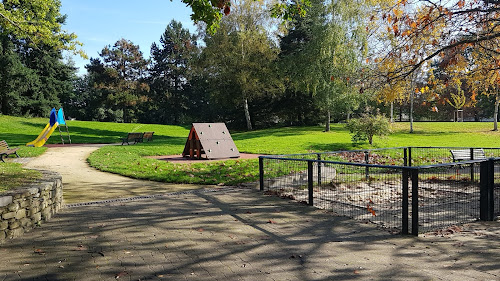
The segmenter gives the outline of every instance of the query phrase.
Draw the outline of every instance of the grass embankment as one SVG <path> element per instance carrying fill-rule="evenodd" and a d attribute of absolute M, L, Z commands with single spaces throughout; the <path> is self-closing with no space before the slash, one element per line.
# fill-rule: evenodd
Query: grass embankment
<path fill-rule="evenodd" d="M 67 121 L 73 143 L 115 143 L 128 132 L 155 131 L 154 142 L 125 146 L 110 146 L 104 147 L 93 153 L 88 160 L 91 165 L 101 170 L 120 174 L 136 178 L 178 183 L 231 184 L 258 180 L 258 160 L 231 160 L 223 162 L 212 162 L 193 164 L 174 164 L 159 160 L 143 157 L 145 156 L 181 154 L 190 127 L 144 124 L 129 124 L 98 122 Z M 449 146 L 500 147 L 500 133 L 490 131 L 493 127 L 492 123 L 457 123 L 419 122 L 414 124 L 414 133 L 409 133 L 409 123 L 397 123 L 393 125 L 393 133 L 387 138 L 375 138 L 373 147 L 367 144 L 353 145 L 349 133 L 342 124 L 332 124 L 332 132 L 323 132 L 323 126 L 267 129 L 249 132 L 232 132 L 232 136 L 240 152 L 266 154 L 284 154 L 385 147 L 414 146 Z M 34 139 L 43 128 L 49 118 L 24 119 L 16 117 L 0 116 L 0 134 L 11 145 L 22 145 Z M 60 143 L 59 134 L 57 130 L 47 143 Z"/>

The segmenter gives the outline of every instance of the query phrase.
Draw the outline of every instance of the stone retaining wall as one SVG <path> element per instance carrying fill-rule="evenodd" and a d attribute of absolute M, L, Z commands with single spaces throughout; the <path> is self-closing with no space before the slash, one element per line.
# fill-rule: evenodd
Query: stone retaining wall
<path fill-rule="evenodd" d="M 4 193 L 0 194 L 0 244 L 5 242 L 8 239 L 18 237 L 29 231 L 43 222 L 49 220 L 53 214 L 59 211 L 63 203 L 63 193 L 62 178 L 58 173 L 46 171 L 41 171 L 43 175 L 41 179 L 27 187 L 8 191 Z"/>

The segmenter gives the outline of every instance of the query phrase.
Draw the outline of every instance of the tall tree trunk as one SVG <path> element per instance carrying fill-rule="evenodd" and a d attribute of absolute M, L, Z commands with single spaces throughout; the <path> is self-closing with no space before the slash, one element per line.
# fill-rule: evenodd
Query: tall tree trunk
<path fill-rule="evenodd" d="M 390 105 L 390 123 L 394 123 L 394 102 L 392 101 Z"/>
<path fill-rule="evenodd" d="M 330 110 L 327 110 L 327 114 L 326 118 L 327 117 L 326 121 L 325 132 L 329 132 L 330 130 L 331 114 Z"/>
<path fill-rule="evenodd" d="M 245 98 L 244 101 L 244 108 L 246 121 L 247 125 L 247 129 L 250 131 L 253 130 L 250 117 L 248 102 L 248 99 Z"/>
<path fill-rule="evenodd" d="M 349 122 L 351 118 L 351 113 L 350 109 L 347 113 L 347 122 Z"/>
<path fill-rule="evenodd" d="M 495 97 L 495 101 L 494 116 L 494 127 L 493 131 L 498 131 L 498 119 L 499 105 L 500 101 L 498 93 L 497 93 Z"/>
<path fill-rule="evenodd" d="M 414 132 L 413 127 L 413 110 L 414 104 L 413 106 L 414 100 L 414 94 L 412 90 L 412 93 L 410 95 L 410 133 L 412 133 Z"/>

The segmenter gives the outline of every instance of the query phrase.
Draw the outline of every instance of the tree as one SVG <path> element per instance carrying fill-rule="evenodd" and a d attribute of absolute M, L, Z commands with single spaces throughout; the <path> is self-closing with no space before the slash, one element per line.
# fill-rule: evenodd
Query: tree
<path fill-rule="evenodd" d="M 373 115 L 366 112 L 361 115 L 361 117 L 350 120 L 346 126 L 353 135 L 351 141 L 356 142 L 367 140 L 371 146 L 373 143 L 373 136 L 387 136 L 390 132 L 390 123 L 388 119 L 384 116 L 379 113 Z"/>
<path fill-rule="evenodd" d="M 220 26 L 221 21 L 224 15 L 228 16 L 231 12 L 232 3 L 228 0 L 182 0 L 182 2 L 187 4 L 194 11 L 190 18 L 195 22 L 202 21 L 206 23 L 208 32 L 213 35 Z M 310 4 L 310 0 L 299 0 L 290 2 L 286 1 L 278 1 L 273 4 L 271 8 L 271 14 L 272 16 L 281 18 L 288 21 L 294 15 L 299 15 L 304 16 L 307 8 Z"/>
<path fill-rule="evenodd" d="M 41 46 L 47 46 L 56 50 L 65 50 L 72 51 L 86 57 L 83 51 L 77 48 L 82 44 L 77 41 L 75 33 L 67 33 L 61 29 L 66 17 L 60 14 L 60 10 L 61 4 L 60 0 L 32 0 L 28 1 L 10 0 L 2 0 L 0 3 L 0 33 L 9 34 L 18 38 L 25 39 L 31 47 L 39 48 Z"/>
<path fill-rule="evenodd" d="M 88 72 L 91 78 L 89 82 L 91 83 L 95 91 L 101 98 L 101 103 L 96 114 L 101 121 L 106 111 L 110 108 L 114 113 L 113 121 L 117 121 L 130 122 L 135 120 L 136 116 L 135 108 L 137 104 L 145 99 L 145 92 L 149 91 L 149 85 L 144 81 L 147 70 L 147 62 L 143 57 L 138 45 L 134 45 L 130 40 L 120 39 L 112 46 L 106 46 L 100 53 L 101 59 L 91 59 L 91 63 L 86 66 Z M 106 104 L 107 108 L 102 108 L 102 102 Z"/>
<path fill-rule="evenodd" d="M 340 110 L 339 105 L 353 105 L 345 108 L 346 116 L 357 107 L 356 101 L 360 99 L 355 97 L 359 92 L 361 61 L 365 50 L 367 37 L 362 24 L 364 17 L 365 6 L 369 1 L 358 2 L 346 1 L 331 1 L 326 6 L 324 1 L 313 1 L 311 8 L 304 18 L 295 17 L 289 32 L 281 41 L 281 52 L 280 56 L 285 79 L 293 90 L 309 95 L 315 99 L 318 106 L 325 115 L 325 130 L 329 132 L 329 127 L 332 110 Z M 346 103 L 338 102 L 342 100 Z"/>
<path fill-rule="evenodd" d="M 268 19 L 263 8 L 263 3 L 250 0 L 244 0 L 233 3 L 233 12 L 222 20 L 220 28 L 216 34 L 212 35 L 206 34 L 205 39 L 206 48 L 202 51 L 202 62 L 205 71 L 209 73 L 212 86 L 211 92 L 214 99 L 221 105 L 232 107 L 239 105 L 244 114 L 246 126 L 249 131 L 253 129 L 250 110 L 250 103 L 257 97 L 273 94 L 279 86 L 272 68 L 272 63 L 278 53 L 276 48 L 263 27 Z"/>
<path fill-rule="evenodd" d="M 488 54 L 498 54 L 498 45 L 496 41 L 500 35 L 500 28 L 498 19 L 500 15 L 500 1 L 477 0 L 437 1 L 439 0 L 419 1 L 398 0 L 389 10 L 385 10 L 372 18 L 373 26 L 380 26 L 380 31 L 386 33 L 386 44 L 378 44 L 379 48 L 377 63 L 384 64 L 391 61 L 395 63 L 393 67 L 388 68 L 384 71 L 380 72 L 379 83 L 391 83 L 396 80 L 404 80 L 412 73 L 416 71 L 429 68 L 433 60 L 449 56 L 451 64 L 461 61 L 449 54 L 461 56 L 468 47 L 479 53 Z"/>
<path fill-rule="evenodd" d="M 183 28 L 181 23 L 173 20 L 166 28 L 160 39 L 160 45 L 153 43 L 151 47 L 151 56 L 152 62 L 149 75 L 149 81 L 151 89 L 150 94 L 150 98 L 151 110 L 155 113 L 153 118 L 158 122 L 165 124 L 180 124 L 181 118 L 191 106 L 190 104 L 197 97 L 190 97 L 192 74 L 192 67 L 193 61 L 199 53 L 195 36 L 191 34 L 188 29 Z"/>
<path fill-rule="evenodd" d="M 1 34 L 0 37 L 0 69 L 0 112 L 4 114 L 44 116 L 49 112 L 50 108 L 60 106 L 60 98 L 72 91 L 72 84 L 75 77 L 75 68 L 63 62 L 61 51 L 45 45 L 41 45 L 37 48 L 32 48 L 23 40 L 10 35 Z"/>

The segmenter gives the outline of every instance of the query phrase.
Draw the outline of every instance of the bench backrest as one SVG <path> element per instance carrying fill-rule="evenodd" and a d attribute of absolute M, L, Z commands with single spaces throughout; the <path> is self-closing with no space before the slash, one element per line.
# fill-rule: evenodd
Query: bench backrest
<path fill-rule="evenodd" d="M 3 141 L 0 141 L 0 152 L 5 151 L 9 149 L 9 147 L 6 141 L 5 140 L 1 140 Z"/>
<path fill-rule="evenodd" d="M 453 158 L 453 161 L 464 161 L 471 160 L 471 150 L 469 149 L 462 149 L 460 150 L 450 150 L 451 153 Z M 476 160 L 486 159 L 486 157 L 483 149 L 473 149 L 473 159 Z"/>
<path fill-rule="evenodd" d="M 142 138 L 143 134 L 144 133 L 128 133 L 127 139 L 128 138 L 129 140 L 133 140 L 138 138 Z"/>
<path fill-rule="evenodd" d="M 143 137 L 143 138 L 147 139 L 151 139 L 153 136 L 154 132 L 144 132 Z"/>

